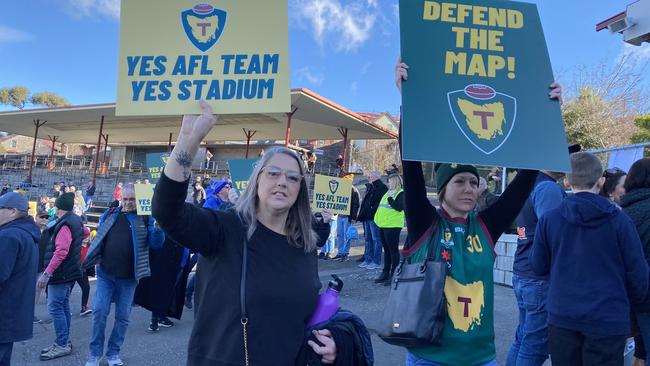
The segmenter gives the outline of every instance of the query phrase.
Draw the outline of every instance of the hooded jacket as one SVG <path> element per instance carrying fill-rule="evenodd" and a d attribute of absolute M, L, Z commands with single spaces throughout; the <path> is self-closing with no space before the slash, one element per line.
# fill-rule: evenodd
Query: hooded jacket
<path fill-rule="evenodd" d="M 5 343 L 21 341 L 33 338 L 33 318 L 37 268 L 39 256 L 38 251 L 38 244 L 40 237 L 40 230 L 31 217 L 25 217 L 8 222 L 0 227 L 0 343 Z"/>
<path fill-rule="evenodd" d="M 648 265 L 643 255 L 642 246 L 632 220 L 606 198 L 592 193 L 581 192 L 566 198 L 560 206 L 549 211 L 539 220 L 530 257 L 530 263 L 534 272 L 539 276 L 549 275 L 549 288 L 547 304 L 548 324 L 572 330 L 607 336 L 628 334 L 630 329 L 629 309 L 631 303 L 636 304 L 644 300 L 648 287 Z"/>
<path fill-rule="evenodd" d="M 633 221 L 639 234 L 645 255 L 646 262 L 650 260 L 650 188 L 642 188 L 627 192 L 625 196 L 623 196 L 621 203 L 623 210 Z M 650 297 L 646 297 L 646 300 L 641 304 L 636 307 L 637 310 L 645 312 L 650 312 Z"/>
<path fill-rule="evenodd" d="M 378 179 L 373 182 L 366 184 L 366 193 L 361 203 L 357 221 L 373 221 L 376 212 L 380 202 L 385 193 L 388 191 L 388 187 L 379 179 Z"/>

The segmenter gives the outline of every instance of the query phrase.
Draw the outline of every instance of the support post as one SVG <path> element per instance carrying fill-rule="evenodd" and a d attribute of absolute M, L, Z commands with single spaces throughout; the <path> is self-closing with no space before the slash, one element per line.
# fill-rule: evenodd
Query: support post
<path fill-rule="evenodd" d="M 171 153 L 172 145 L 172 139 L 173 133 L 170 132 L 169 135 L 168 149 L 168 153 Z"/>
<path fill-rule="evenodd" d="M 100 149 L 101 147 L 101 142 L 103 134 L 104 116 L 102 115 L 101 117 L 99 134 L 98 137 L 98 141 L 96 150 L 96 154 L 93 171 L 93 176 L 92 183 L 94 187 L 96 184 L 96 179 L 99 160 Z"/>
<path fill-rule="evenodd" d="M 298 109 L 297 107 L 293 107 L 292 112 L 288 113 L 286 113 L 287 117 L 287 124 L 285 136 L 285 147 L 288 147 L 289 143 L 290 135 L 291 123 L 292 117 Z"/>
<path fill-rule="evenodd" d="M 52 146 L 49 158 L 48 165 L 48 169 L 51 170 L 53 169 L 55 164 L 54 163 L 53 158 L 55 147 L 56 142 L 58 138 L 58 136 L 54 136 L 48 135 L 48 137 L 50 140 L 52 144 Z"/>
<path fill-rule="evenodd" d="M 248 130 L 245 128 L 243 128 L 243 131 L 245 135 L 247 140 L 246 145 L 246 149 L 245 158 L 248 159 L 249 155 L 249 150 L 251 138 L 255 135 L 257 131 L 256 130 L 254 131 Z"/>
<path fill-rule="evenodd" d="M 34 158 L 35 160 L 35 152 L 38 135 L 38 130 L 39 132 L 40 127 L 47 123 L 47 121 L 42 121 L 42 122 L 38 119 L 34 120 L 33 121 L 33 122 L 35 126 L 35 132 L 32 151 L 31 155 L 29 171 L 28 175 L 27 182 L 31 183 L 32 181 L 32 177 L 33 167 L 35 163 Z"/>
<path fill-rule="evenodd" d="M 343 172 L 348 170 L 347 168 L 347 164 L 348 158 L 347 160 L 348 144 L 348 128 L 344 128 L 342 127 L 337 129 L 342 136 L 343 138 L 342 155 L 341 153 L 343 160 L 343 164 L 342 169 L 339 175 L 342 176 Z"/>
<path fill-rule="evenodd" d="M 109 135 L 107 134 L 105 135 L 103 135 L 104 141 L 104 149 L 101 167 L 101 174 L 104 175 L 106 174 L 106 163 L 105 165 L 107 152 L 108 141 Z"/>

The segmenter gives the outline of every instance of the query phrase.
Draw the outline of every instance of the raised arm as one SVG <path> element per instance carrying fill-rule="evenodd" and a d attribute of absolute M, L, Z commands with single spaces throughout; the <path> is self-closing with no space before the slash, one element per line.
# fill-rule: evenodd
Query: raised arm
<path fill-rule="evenodd" d="M 421 162 L 402 160 L 404 187 L 404 209 L 409 237 L 409 241 L 406 246 L 417 243 L 431 226 L 436 214 L 435 208 L 428 199 L 426 189 Z M 395 69 L 395 83 L 401 94 L 401 83 L 408 79 L 408 67 L 399 57 Z M 401 134 L 403 123 L 403 119 L 400 125 L 400 134 L 399 138 L 400 152 L 402 147 Z"/>
<path fill-rule="evenodd" d="M 508 186 L 505 191 L 494 204 L 479 213 L 479 215 L 485 224 L 493 240 L 496 242 L 503 233 L 508 229 L 515 219 L 529 196 L 534 185 L 538 172 L 535 170 L 520 170 L 514 180 Z"/>
<path fill-rule="evenodd" d="M 213 114 L 211 107 L 204 101 L 199 102 L 203 112 L 200 116 L 185 115 L 177 142 L 166 165 L 154 192 L 152 203 L 152 214 L 166 234 L 171 236 L 174 240 L 194 251 L 206 255 L 214 254 L 214 243 L 219 241 L 221 230 L 215 215 L 211 212 L 185 202 L 191 171 L 192 162 L 198 150 L 199 145 L 216 123 L 216 118 Z"/>

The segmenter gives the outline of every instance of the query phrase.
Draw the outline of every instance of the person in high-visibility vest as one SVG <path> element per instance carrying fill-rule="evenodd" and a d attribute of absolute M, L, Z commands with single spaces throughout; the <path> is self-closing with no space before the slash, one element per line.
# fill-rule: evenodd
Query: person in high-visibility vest
<path fill-rule="evenodd" d="M 382 283 L 388 285 L 395 269 L 399 261 L 399 241 L 400 233 L 404 225 L 405 216 L 404 213 L 404 200 L 402 178 L 398 175 L 393 175 L 388 178 L 389 186 L 389 190 L 382 198 L 374 217 L 375 224 L 380 228 L 384 253 L 384 267 L 380 276 L 375 279 L 375 283 Z"/>

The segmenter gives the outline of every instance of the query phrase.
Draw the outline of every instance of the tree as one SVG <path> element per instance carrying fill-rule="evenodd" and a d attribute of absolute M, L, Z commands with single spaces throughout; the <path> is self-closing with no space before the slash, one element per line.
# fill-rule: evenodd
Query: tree
<path fill-rule="evenodd" d="M 45 91 L 45 92 L 36 93 L 31 96 L 30 102 L 35 105 L 44 105 L 48 107 L 68 106 L 69 104 L 66 99 L 54 93 Z"/>
<path fill-rule="evenodd" d="M 0 88 L 0 104 L 10 105 L 19 109 L 24 109 L 25 105 L 29 100 L 29 96 L 30 92 L 26 87 L 20 86 L 15 86 L 13 87 L 6 87 Z"/>
<path fill-rule="evenodd" d="M 66 99 L 54 93 L 45 91 L 43 92 L 36 93 L 30 96 L 30 91 L 27 87 L 21 86 L 15 86 L 13 87 L 6 87 L 0 88 L 0 104 L 9 105 L 21 110 L 24 109 L 27 103 L 34 105 L 43 105 L 49 107 L 64 106 L 68 106 L 69 104 Z"/>
<path fill-rule="evenodd" d="M 632 136 L 631 141 L 633 143 L 637 143 L 650 142 L 650 114 L 645 115 L 641 115 L 637 116 L 634 120 L 635 125 L 639 128 L 639 132 Z"/>
<path fill-rule="evenodd" d="M 603 62 L 591 68 L 579 67 L 571 86 L 565 90 L 565 96 L 566 102 L 562 108 L 566 131 L 570 142 L 581 144 L 583 148 L 601 148 L 629 144 L 634 134 L 638 132 L 638 128 L 634 123 L 634 117 L 649 110 L 649 93 L 643 85 L 643 76 L 648 62 L 642 62 L 631 54 L 623 54 L 610 68 Z"/>

